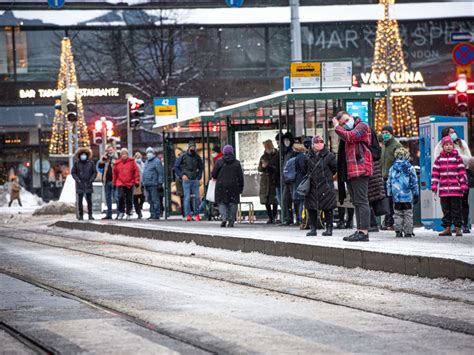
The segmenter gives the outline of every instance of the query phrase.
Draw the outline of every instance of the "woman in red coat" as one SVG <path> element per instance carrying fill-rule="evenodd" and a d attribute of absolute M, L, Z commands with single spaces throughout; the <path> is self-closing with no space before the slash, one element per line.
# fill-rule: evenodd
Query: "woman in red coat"
<path fill-rule="evenodd" d="M 122 148 L 120 152 L 120 158 L 115 162 L 113 170 L 113 184 L 118 190 L 118 210 L 119 212 L 116 219 L 123 219 L 125 211 L 127 215 L 126 220 L 131 220 L 132 206 L 133 186 L 139 186 L 140 180 L 140 176 L 138 168 L 134 159 L 129 157 L 129 153 L 126 148 Z"/>

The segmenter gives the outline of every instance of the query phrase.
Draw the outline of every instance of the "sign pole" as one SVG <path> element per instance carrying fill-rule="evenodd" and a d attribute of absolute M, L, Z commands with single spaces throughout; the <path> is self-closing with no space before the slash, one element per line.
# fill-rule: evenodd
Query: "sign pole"
<path fill-rule="evenodd" d="M 129 154 L 129 156 L 133 155 L 132 149 L 133 149 L 133 140 L 131 127 L 130 116 L 130 105 L 128 100 L 131 95 L 129 94 L 126 95 L 127 101 L 127 116 L 126 120 L 127 124 L 127 142 Z"/>
<path fill-rule="evenodd" d="M 299 15 L 299 0 L 290 0 L 291 14 L 291 58 L 293 62 L 302 61 L 301 37 L 301 31 Z"/>

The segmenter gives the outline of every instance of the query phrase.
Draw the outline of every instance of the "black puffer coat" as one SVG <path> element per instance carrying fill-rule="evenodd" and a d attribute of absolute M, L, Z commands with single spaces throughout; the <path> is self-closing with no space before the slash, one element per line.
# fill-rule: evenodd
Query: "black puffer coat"
<path fill-rule="evenodd" d="M 369 177 L 368 188 L 368 198 L 370 203 L 381 200 L 386 196 L 384 187 L 385 183 L 382 175 L 382 171 L 380 161 L 373 161 L 373 173 L 371 177 Z"/>
<path fill-rule="evenodd" d="M 212 178 L 217 180 L 216 185 L 215 198 L 215 202 L 227 204 L 232 203 L 240 203 L 240 195 L 243 191 L 244 185 L 243 171 L 241 166 L 240 161 L 236 160 L 233 154 L 227 154 L 217 160 L 212 172 Z"/>
<path fill-rule="evenodd" d="M 72 176 L 76 183 L 76 193 L 84 194 L 85 193 L 93 193 L 93 187 L 92 183 L 95 181 L 97 174 L 96 168 L 96 164 L 91 160 L 92 156 L 90 149 L 86 148 L 79 148 L 76 154 L 76 160 L 71 172 Z M 80 160 L 80 156 L 84 153 L 88 155 L 88 159 L 84 161 Z"/>
<path fill-rule="evenodd" d="M 333 177 L 337 171 L 337 162 L 335 154 L 331 152 L 325 147 L 321 152 L 316 152 L 311 149 L 307 154 L 305 168 L 306 173 L 310 173 L 319 161 L 319 164 L 316 169 L 311 175 L 310 190 L 305 199 L 305 207 L 308 209 L 313 209 L 326 210 L 335 208 L 337 203 L 336 195 L 336 191 L 334 187 Z"/>
<path fill-rule="evenodd" d="M 264 205 L 267 204 L 277 204 L 276 193 L 276 189 L 279 188 L 279 171 L 280 167 L 279 162 L 279 154 L 278 150 L 274 150 L 270 153 L 265 152 L 261 157 L 259 162 L 258 171 L 261 173 L 260 178 L 260 189 L 259 191 L 260 203 Z M 264 161 L 267 163 L 267 167 L 263 167 L 262 162 Z"/>

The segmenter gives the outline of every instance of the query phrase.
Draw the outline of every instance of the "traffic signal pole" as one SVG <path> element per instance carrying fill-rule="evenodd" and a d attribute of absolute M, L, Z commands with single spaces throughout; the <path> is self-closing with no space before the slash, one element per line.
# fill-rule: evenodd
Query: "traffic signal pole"
<path fill-rule="evenodd" d="M 129 154 L 130 156 L 133 155 L 133 140 L 131 126 L 130 109 L 129 98 L 133 96 L 131 94 L 127 94 L 126 96 L 127 100 L 127 141 Z"/>

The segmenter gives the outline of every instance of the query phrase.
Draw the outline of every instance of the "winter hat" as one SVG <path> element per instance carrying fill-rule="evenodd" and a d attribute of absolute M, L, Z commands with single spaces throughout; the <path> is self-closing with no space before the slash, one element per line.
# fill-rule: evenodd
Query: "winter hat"
<path fill-rule="evenodd" d="M 311 136 L 309 136 L 304 138 L 303 144 L 306 149 L 310 149 L 312 143 L 312 139 L 313 137 Z"/>
<path fill-rule="evenodd" d="M 151 153 L 155 154 L 155 152 L 153 148 L 152 147 L 148 147 L 146 150 L 146 153 Z"/>
<path fill-rule="evenodd" d="M 223 154 L 226 155 L 232 155 L 234 154 L 234 150 L 232 146 L 230 145 L 225 145 L 223 149 Z"/>
<path fill-rule="evenodd" d="M 443 137 L 441 141 L 441 144 L 444 148 L 444 145 L 449 144 L 447 143 L 454 144 L 452 139 L 449 135 L 444 137 Z"/>
<path fill-rule="evenodd" d="M 386 131 L 390 132 L 391 135 L 393 135 L 394 131 L 393 127 L 389 125 L 385 125 L 387 126 L 383 126 L 381 131 Z"/>
<path fill-rule="evenodd" d="M 395 159 L 402 160 L 409 160 L 410 156 L 410 153 L 408 149 L 404 147 L 400 147 L 395 150 L 394 155 Z"/>
<path fill-rule="evenodd" d="M 193 141 L 189 141 L 188 144 L 188 149 L 192 148 L 192 147 L 196 148 L 196 143 Z"/>
<path fill-rule="evenodd" d="M 323 141 L 324 144 L 324 142 L 323 138 L 319 135 L 315 135 L 312 139 L 312 144 L 314 144 L 318 141 Z"/>
<path fill-rule="evenodd" d="M 270 149 L 274 149 L 273 141 L 270 139 L 267 140 L 263 142 L 264 148 L 270 150 Z"/>
<path fill-rule="evenodd" d="M 121 148 L 120 153 L 121 156 L 123 153 L 127 153 L 128 156 L 129 154 L 128 149 L 126 148 Z"/>

